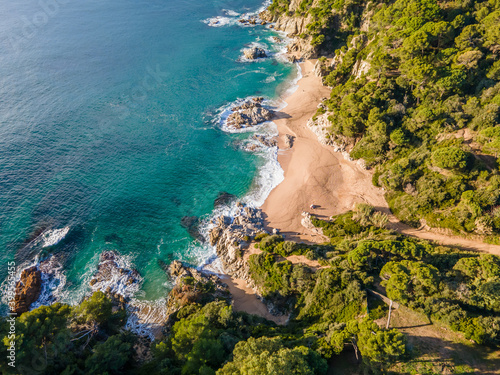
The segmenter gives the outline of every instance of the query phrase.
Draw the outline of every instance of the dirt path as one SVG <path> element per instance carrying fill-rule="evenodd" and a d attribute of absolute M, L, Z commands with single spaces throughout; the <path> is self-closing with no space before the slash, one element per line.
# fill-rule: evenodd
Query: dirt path
<path fill-rule="evenodd" d="M 495 255 L 500 256 L 500 245 L 487 244 L 478 240 L 473 240 L 455 236 L 450 236 L 421 229 L 414 228 L 400 222 L 392 215 L 392 216 L 388 227 L 408 236 L 432 241 L 442 245 L 455 247 L 467 250 L 486 252 Z"/>
<path fill-rule="evenodd" d="M 289 240 L 321 243 L 325 240 L 319 235 L 311 233 L 301 225 L 302 212 L 307 211 L 325 219 L 352 209 L 356 203 L 367 203 L 390 215 L 390 228 L 406 235 L 432 241 L 442 245 L 458 247 L 464 249 L 486 252 L 500 256 L 500 246 L 488 244 L 478 240 L 446 235 L 411 227 L 400 222 L 391 214 L 382 189 L 373 186 L 371 172 L 364 169 L 358 163 L 346 160 L 342 154 L 334 151 L 332 147 L 321 144 L 314 133 L 307 126 L 307 122 L 316 112 L 317 105 L 323 97 L 329 96 L 330 90 L 322 85 L 320 79 L 313 74 L 314 60 L 310 60 L 301 64 L 303 78 L 298 82 L 299 88 L 285 101 L 289 104 L 284 109 L 280 119 L 275 120 L 280 134 L 279 141 L 280 152 L 278 159 L 285 172 L 285 180 L 273 190 L 262 207 L 269 228 L 279 228 L 282 234 Z M 288 150 L 284 143 L 285 133 L 295 136 L 293 147 Z M 309 208 L 313 203 L 317 207 L 314 209 Z"/>

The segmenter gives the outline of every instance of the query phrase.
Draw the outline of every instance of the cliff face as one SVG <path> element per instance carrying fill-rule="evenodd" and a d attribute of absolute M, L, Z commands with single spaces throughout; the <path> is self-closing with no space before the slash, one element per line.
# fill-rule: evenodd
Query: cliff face
<path fill-rule="evenodd" d="M 299 37 L 302 33 L 303 36 L 309 33 L 306 27 L 312 21 L 312 17 L 309 15 L 305 16 L 297 16 L 295 12 L 299 9 L 300 0 L 292 0 L 288 8 L 288 11 L 281 15 L 272 14 L 272 13 L 266 10 L 260 14 L 260 18 L 266 21 L 275 23 L 274 27 L 276 30 L 285 32 L 287 36 L 293 39 L 288 48 L 288 53 L 300 59 L 316 58 L 318 54 L 317 49 L 311 45 L 311 36 Z M 319 1 L 320 0 L 315 0 L 313 6 Z"/>

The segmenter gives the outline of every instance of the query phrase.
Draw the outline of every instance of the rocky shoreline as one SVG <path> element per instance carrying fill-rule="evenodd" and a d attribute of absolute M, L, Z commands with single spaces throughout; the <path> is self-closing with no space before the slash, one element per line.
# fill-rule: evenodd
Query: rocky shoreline
<path fill-rule="evenodd" d="M 215 202 L 214 207 L 222 205 L 235 204 L 237 213 L 232 216 L 221 215 L 213 219 L 209 226 L 208 239 L 199 231 L 200 221 L 197 217 L 183 217 L 181 225 L 186 228 L 192 237 L 201 242 L 207 242 L 215 248 L 216 254 L 222 265 L 225 274 L 234 278 L 243 280 L 251 287 L 258 292 L 249 273 L 249 267 L 243 255 L 252 245 L 252 240 L 258 234 L 266 232 L 263 214 L 261 210 L 239 202 L 234 203 L 236 197 L 224 192 Z M 232 301 L 227 285 L 215 274 L 194 268 L 178 261 L 174 261 L 169 265 L 162 263 L 164 269 L 175 282 L 172 290 L 168 295 L 166 305 L 166 318 L 168 322 L 185 303 L 207 299 Z M 142 279 L 137 271 L 121 263 L 119 254 L 115 251 L 104 251 L 100 256 L 97 270 L 89 282 L 91 292 L 102 291 L 111 297 L 117 306 L 124 307 L 129 303 L 132 296 L 140 287 Z M 254 18 L 239 21 L 243 24 L 260 24 L 286 33 L 292 40 L 286 49 L 291 62 L 316 57 L 317 51 L 310 44 L 310 40 L 297 37 L 304 32 L 307 21 L 303 17 L 274 16 L 267 9 Z M 254 126 L 273 119 L 276 115 L 273 110 L 262 107 L 263 97 L 255 97 L 231 108 L 231 112 L 226 121 L 227 129 L 236 130 Z M 27 311 L 39 299 L 42 289 L 42 272 L 39 264 L 23 270 L 15 290 L 15 312 L 21 314 Z M 266 52 L 260 48 L 254 47 L 244 50 L 244 55 L 248 60 L 266 57 Z M 277 147 L 277 141 L 256 133 L 253 138 L 263 147 Z M 293 135 L 285 134 L 285 148 L 292 148 L 295 139 Z M 247 145 L 245 149 L 255 151 L 259 146 Z M 273 37 L 274 42 L 281 42 L 281 38 Z M 210 293 L 203 288 L 210 284 Z"/>

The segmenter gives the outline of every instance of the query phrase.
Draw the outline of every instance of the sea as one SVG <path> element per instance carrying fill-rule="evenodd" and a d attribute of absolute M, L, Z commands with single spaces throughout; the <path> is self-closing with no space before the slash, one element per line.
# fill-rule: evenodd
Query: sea
<path fill-rule="evenodd" d="M 237 20 L 255 15 L 267 5 L 260 0 L 18 0 L 0 3 L 0 249 L 0 279 L 6 289 L 8 262 L 15 262 L 18 275 L 24 267 L 52 257 L 54 261 L 42 295 L 34 306 L 59 301 L 76 305 L 90 292 L 89 280 L 96 271 L 100 254 L 107 249 L 118 252 L 124 265 L 139 270 L 142 282 L 132 298 L 146 302 L 163 301 L 172 285 L 162 266 L 176 259 L 200 266 L 214 261 L 214 249 L 191 236 L 180 220 L 186 216 L 195 216 L 205 223 L 215 216 L 214 201 L 220 192 L 230 193 L 252 206 L 259 207 L 270 192 L 284 177 L 277 159 L 277 149 L 269 146 L 250 153 L 243 145 L 252 141 L 253 133 L 277 135 L 276 125 L 271 122 L 238 131 L 229 131 L 223 124 L 231 105 L 255 96 L 264 96 L 266 106 L 279 110 L 285 105 L 282 99 L 294 88 L 300 69 L 285 59 L 286 38 L 267 26 L 242 24 Z M 243 58 L 243 49 L 253 46 L 264 48 L 269 57 L 250 61 Z"/>

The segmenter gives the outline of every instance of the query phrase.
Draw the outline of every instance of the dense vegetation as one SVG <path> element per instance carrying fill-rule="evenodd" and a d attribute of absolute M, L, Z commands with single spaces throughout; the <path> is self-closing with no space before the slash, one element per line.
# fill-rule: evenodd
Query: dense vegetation
<path fill-rule="evenodd" d="M 408 348 L 406 336 L 395 329 L 384 329 L 388 308 L 384 303 L 368 296 L 377 291 L 451 329 L 478 344 L 494 347 L 500 346 L 500 257 L 430 245 L 426 242 L 408 238 L 384 228 L 386 216 L 365 205 L 358 205 L 354 211 L 334 217 L 328 221 L 313 219 L 314 223 L 330 238 L 330 242 L 319 245 L 308 245 L 285 241 L 278 235 L 258 235 L 256 246 L 264 251 L 249 257 L 250 274 L 272 311 L 290 314 L 288 324 L 282 327 L 257 316 L 234 312 L 226 297 L 210 298 L 210 288 L 196 286 L 190 276 L 179 280 L 171 298 L 178 300 L 180 309 L 164 324 L 165 339 L 152 345 L 123 329 L 125 311 L 99 291 L 78 306 L 72 307 L 58 303 L 23 314 L 18 320 L 16 334 L 18 373 L 60 374 L 288 374 L 326 374 L 328 360 L 346 351 L 360 356 L 360 366 L 368 373 L 382 373 L 411 362 L 418 353 L 417 348 Z M 286 260 L 290 254 L 303 255 L 318 264 L 315 268 Z M 2 343 L 6 349 L 9 344 L 7 323 L 1 325 Z M 3 373 L 15 373 L 1 360 L 0 367 Z"/>
<path fill-rule="evenodd" d="M 385 188 L 391 209 L 403 221 L 416 226 L 424 222 L 433 227 L 446 228 L 457 233 L 474 233 L 493 241 L 497 240 L 500 232 L 500 181 L 498 159 L 500 148 L 499 114 L 500 110 L 500 2 L 494 0 L 486 1 L 399 0 L 392 2 L 375 1 L 303 0 L 295 15 L 313 17 L 307 28 L 320 53 L 328 55 L 335 51 L 334 64 L 326 67 L 325 84 L 333 88 L 331 96 L 317 114 L 326 113 L 331 124 L 331 140 L 352 146 L 351 157 L 363 159 L 368 166 L 375 169 L 374 184 Z M 271 8 L 275 13 L 284 14 L 289 0 L 274 0 Z"/>
<path fill-rule="evenodd" d="M 408 337 L 396 329 L 384 329 L 389 307 L 372 295 L 381 294 L 472 341 L 469 347 L 496 348 L 500 345 L 500 257 L 457 250 L 406 237 L 386 229 L 387 216 L 366 205 L 358 205 L 355 210 L 326 220 L 312 220 L 330 240 L 318 246 L 285 241 L 281 235 L 259 234 L 254 240 L 261 252 L 249 257 L 250 275 L 271 311 L 290 315 L 284 327 L 255 316 L 234 312 L 226 295 L 215 299 L 213 284 L 198 284 L 191 276 L 181 279 L 170 295 L 180 309 L 164 324 L 164 340 L 151 344 L 125 330 L 125 309 L 99 291 L 76 307 L 59 303 L 41 307 L 20 316 L 16 323 L 16 370 L 7 365 L 5 355 L 0 362 L 0 372 L 7 374 L 248 374 L 326 374 L 328 361 L 354 352 L 364 373 L 414 373 L 404 367 L 418 357 L 418 349 L 407 344 Z M 353 158 L 361 158 L 375 171 L 373 184 L 385 187 L 391 209 L 401 220 L 418 226 L 423 218 L 430 225 L 464 233 L 476 233 L 492 239 L 500 232 L 500 180 L 497 156 L 500 150 L 500 128 L 497 123 L 500 112 L 500 2 L 412 0 L 380 1 L 304 0 L 290 13 L 290 0 L 273 0 L 270 10 L 276 14 L 310 18 L 307 30 L 313 45 L 324 55 L 335 55 L 333 66 L 326 65 L 324 83 L 332 87 L 332 94 L 316 115 L 326 115 L 331 124 L 331 140 L 350 146 Z M 8 321 L 1 321 L 0 332 L 4 353 L 10 345 Z M 315 267 L 285 259 L 291 255 L 305 256 Z M 427 373 L 440 373 L 436 367 Z"/>

